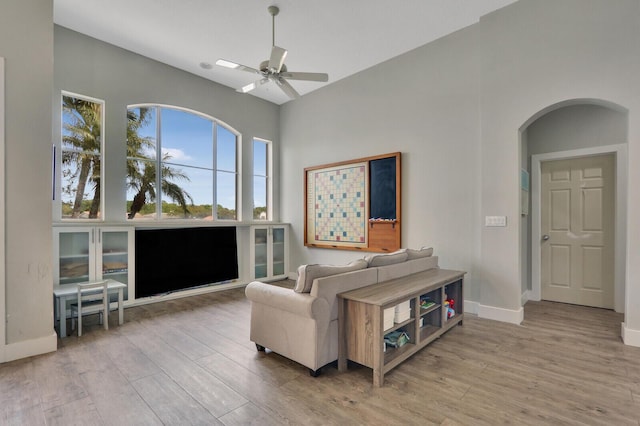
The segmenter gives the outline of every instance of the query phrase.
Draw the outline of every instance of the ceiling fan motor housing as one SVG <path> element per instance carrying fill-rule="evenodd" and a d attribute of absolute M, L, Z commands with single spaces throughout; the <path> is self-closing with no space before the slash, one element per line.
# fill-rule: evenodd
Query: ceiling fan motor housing
<path fill-rule="evenodd" d="M 260 63 L 259 70 L 264 73 L 269 73 L 269 60 L 265 60 Z M 280 70 L 280 72 L 287 72 L 287 68 L 285 64 L 283 64 Z"/>

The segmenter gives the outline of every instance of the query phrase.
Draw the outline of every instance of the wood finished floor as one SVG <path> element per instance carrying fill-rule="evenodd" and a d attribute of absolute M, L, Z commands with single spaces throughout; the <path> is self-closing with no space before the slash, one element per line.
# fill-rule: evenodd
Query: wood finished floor
<path fill-rule="evenodd" d="M 118 327 L 116 315 L 111 315 L 110 330 L 104 331 L 97 324 L 87 327 L 82 337 L 61 338 L 57 352 L 0 365 L 0 425 L 185 425 L 189 424 L 262 425 L 411 425 L 581 424 L 592 425 L 640 425 L 640 349 L 622 345 L 619 335 L 622 315 L 609 311 L 545 302 L 527 302 L 522 327 L 468 316 L 462 327 L 457 327 L 389 373 L 382 388 L 373 388 L 371 369 L 351 364 L 348 373 L 341 374 L 331 365 L 317 378 L 310 377 L 307 369 L 276 354 L 258 352 L 248 338 L 250 304 L 240 289 L 125 309 L 125 325 Z"/>

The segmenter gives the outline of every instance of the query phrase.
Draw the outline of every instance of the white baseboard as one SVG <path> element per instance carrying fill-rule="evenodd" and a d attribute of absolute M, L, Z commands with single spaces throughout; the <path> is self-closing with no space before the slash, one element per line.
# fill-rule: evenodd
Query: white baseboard
<path fill-rule="evenodd" d="M 621 325 L 621 336 L 623 341 L 625 345 L 640 347 L 640 330 L 632 329 L 627 327 L 624 321 Z"/>
<path fill-rule="evenodd" d="M 527 290 L 521 294 L 521 306 L 524 306 L 529 299 L 530 301 L 530 292 L 531 291 Z"/>
<path fill-rule="evenodd" d="M 478 309 L 479 303 L 474 301 L 472 301 L 464 300 L 464 312 L 476 315 L 478 314 Z"/>
<path fill-rule="evenodd" d="M 51 335 L 40 338 L 23 341 L 5 345 L 0 352 L 0 363 L 7 362 L 32 356 L 39 355 L 55 351 L 57 350 L 57 335 L 54 331 Z"/>
<path fill-rule="evenodd" d="M 515 310 L 508 309 L 491 306 L 486 305 L 478 304 L 478 317 L 483 318 L 505 322 L 520 325 L 524 318 L 524 311 L 523 306 Z"/>

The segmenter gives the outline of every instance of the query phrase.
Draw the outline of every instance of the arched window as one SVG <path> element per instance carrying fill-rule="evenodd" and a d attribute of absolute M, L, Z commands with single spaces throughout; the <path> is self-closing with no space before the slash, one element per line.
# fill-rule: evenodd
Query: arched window
<path fill-rule="evenodd" d="M 133 105 L 127 109 L 127 218 L 132 219 L 188 219 L 211 220 L 237 220 L 238 155 L 239 133 L 214 119 L 203 114 L 174 107 L 155 105 Z"/>

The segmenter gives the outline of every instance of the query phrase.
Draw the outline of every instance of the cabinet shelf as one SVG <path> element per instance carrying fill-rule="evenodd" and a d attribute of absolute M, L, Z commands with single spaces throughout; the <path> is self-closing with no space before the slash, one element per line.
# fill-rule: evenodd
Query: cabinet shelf
<path fill-rule="evenodd" d="M 435 326 L 431 325 L 425 325 L 420 328 L 420 340 L 423 341 L 427 340 L 430 337 L 434 335 L 439 331 L 440 331 L 440 327 Z"/>
<path fill-rule="evenodd" d="M 90 279 L 89 275 L 79 275 L 81 276 L 69 277 L 61 277 L 60 280 L 60 285 L 76 283 L 80 282 L 89 281 Z"/>
<path fill-rule="evenodd" d="M 131 301 L 135 294 L 135 282 L 134 271 L 135 255 L 134 251 L 135 243 L 134 233 L 136 229 L 132 226 L 79 226 L 71 225 L 59 226 L 53 225 L 53 242 L 54 268 L 53 272 L 54 284 L 62 285 L 110 278 L 127 285 L 123 292 L 125 300 Z"/>
<path fill-rule="evenodd" d="M 396 359 L 402 355 L 410 351 L 415 351 L 415 343 L 409 342 L 398 348 L 387 346 L 384 355 L 384 363 L 389 364 Z"/>
<path fill-rule="evenodd" d="M 87 259 L 89 258 L 89 254 L 69 254 L 65 255 L 60 255 L 59 258 L 60 260 L 67 259 Z"/>
<path fill-rule="evenodd" d="M 394 325 L 388 329 L 384 330 L 385 335 L 391 332 L 402 329 L 404 327 L 414 322 L 414 318 L 410 318 L 400 323 L 394 323 Z"/>
<path fill-rule="evenodd" d="M 440 304 L 436 304 L 426 308 L 421 308 L 420 311 L 420 316 L 422 317 L 428 314 L 437 309 L 441 308 L 441 306 Z"/>
<path fill-rule="evenodd" d="M 382 386 L 384 379 L 384 375 L 415 353 L 429 344 L 457 324 L 461 324 L 464 318 L 463 299 L 463 277 L 465 272 L 434 268 L 422 272 L 360 288 L 339 294 L 339 349 L 338 366 L 340 371 L 346 371 L 348 359 L 373 369 L 373 386 Z M 384 331 L 384 310 L 410 301 L 412 317 Z M 394 331 L 405 331 L 410 341 L 398 349 L 384 345 L 384 335 Z M 445 294 L 456 302 L 457 314 L 448 320 L 443 305 Z M 424 309 L 420 306 L 420 301 L 428 298 L 436 304 Z M 378 353 L 384 350 L 384 354 Z"/>
<path fill-rule="evenodd" d="M 288 260 L 288 225 L 257 225 L 251 227 L 250 263 L 251 279 L 255 280 L 258 279 L 268 281 L 286 277 Z"/>
<path fill-rule="evenodd" d="M 448 318 L 445 322 L 445 324 L 452 323 L 458 322 L 456 321 L 459 320 L 462 315 L 459 313 L 455 313 L 457 314 L 450 318 Z"/>
<path fill-rule="evenodd" d="M 113 251 L 111 252 L 103 252 L 103 257 L 118 256 L 124 256 L 128 255 L 127 251 Z"/>

